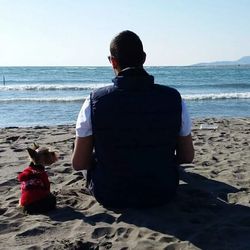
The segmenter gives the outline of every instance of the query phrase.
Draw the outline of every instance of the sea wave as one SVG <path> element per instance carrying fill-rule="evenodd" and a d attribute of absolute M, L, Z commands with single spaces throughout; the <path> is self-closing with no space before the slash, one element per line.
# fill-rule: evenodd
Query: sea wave
<path fill-rule="evenodd" d="M 186 100 L 211 100 L 228 99 L 250 99 L 250 92 L 242 92 L 240 93 L 236 92 L 234 93 L 214 93 L 202 94 L 198 94 L 182 95 L 182 97 Z"/>
<path fill-rule="evenodd" d="M 0 103 L 8 103 L 29 102 L 55 102 L 53 103 L 60 102 L 81 102 L 88 96 L 71 96 L 69 97 L 44 97 L 40 98 L 32 97 L 26 97 L 6 98 L 0 99 Z M 225 93 L 217 94 L 213 93 L 207 94 L 198 94 L 182 95 L 183 99 L 192 101 L 209 100 L 238 99 L 250 99 L 250 92 L 246 92 L 244 93 Z"/>
<path fill-rule="evenodd" d="M 56 102 L 60 103 L 65 102 L 83 102 L 86 97 L 80 96 L 82 97 L 59 97 L 41 98 L 34 98 L 36 97 L 28 98 L 12 98 L 0 99 L 0 103 L 10 103 L 27 102 L 51 102 L 56 103 Z"/>
<path fill-rule="evenodd" d="M 110 85 L 111 84 L 99 83 L 97 84 L 85 84 L 81 86 L 82 85 L 71 85 L 73 84 L 65 85 L 61 85 L 57 84 L 51 85 L 16 85 L 4 86 L 0 86 L 0 91 L 42 91 L 65 90 L 89 90 L 93 90 L 98 88 L 103 87 Z"/>

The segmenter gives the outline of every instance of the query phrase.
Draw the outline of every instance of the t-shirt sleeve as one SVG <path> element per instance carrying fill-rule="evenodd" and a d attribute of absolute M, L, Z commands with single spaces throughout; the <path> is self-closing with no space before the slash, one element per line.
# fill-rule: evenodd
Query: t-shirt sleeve
<path fill-rule="evenodd" d="M 182 99 L 182 122 L 181 129 L 179 135 L 180 136 L 186 136 L 190 134 L 191 133 L 191 129 L 192 125 L 191 119 L 188 112 L 186 104 Z"/>
<path fill-rule="evenodd" d="M 76 124 L 76 136 L 79 137 L 85 137 L 89 136 L 93 134 L 92 132 L 91 113 L 90 100 L 90 96 L 88 96 L 85 100 L 79 113 L 78 116 Z"/>

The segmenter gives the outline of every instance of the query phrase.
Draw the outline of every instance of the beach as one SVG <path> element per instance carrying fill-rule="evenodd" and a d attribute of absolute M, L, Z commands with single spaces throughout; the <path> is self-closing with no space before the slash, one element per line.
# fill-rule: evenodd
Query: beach
<path fill-rule="evenodd" d="M 74 125 L 41 126 L 33 127 L 12 127 L 0 129 L 0 249 L 89 249 L 167 249 L 171 250 L 184 249 L 250 249 L 250 168 L 250 118 L 198 118 L 193 121 L 193 133 L 195 152 L 195 159 L 193 163 L 180 166 L 180 184 L 176 198 L 165 206 L 148 209 L 109 210 L 98 204 L 85 187 L 85 180 L 81 172 L 74 171 L 71 166 L 71 160 L 72 146 L 75 135 Z M 17 179 L 17 174 L 30 164 L 26 148 L 34 142 L 42 146 L 48 146 L 59 151 L 61 159 L 53 165 L 46 168 L 50 179 L 52 193 L 57 196 L 57 209 L 42 215 L 25 215 L 17 208 L 20 195 L 20 184 Z"/>

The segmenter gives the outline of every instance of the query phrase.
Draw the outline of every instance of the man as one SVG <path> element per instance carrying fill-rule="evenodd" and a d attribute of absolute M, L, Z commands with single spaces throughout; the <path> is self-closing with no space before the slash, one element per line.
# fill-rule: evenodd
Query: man
<path fill-rule="evenodd" d="M 174 196 L 179 182 L 178 171 L 178 163 L 189 163 L 193 160 L 194 152 L 191 134 L 191 123 L 186 108 L 179 93 L 175 89 L 165 86 L 154 84 L 154 78 L 145 71 L 143 67 L 146 57 L 141 40 L 136 34 L 130 31 L 123 31 L 111 41 L 109 59 L 116 76 L 113 80 L 114 85 L 98 89 L 92 92 L 85 102 L 79 114 L 76 126 L 76 134 L 75 147 L 72 158 L 72 165 L 75 170 L 87 170 L 91 180 L 90 185 L 91 191 L 98 202 L 107 207 L 121 208 L 132 207 L 145 207 L 161 205 L 167 202 Z M 93 148 L 95 152 L 93 161 Z"/>

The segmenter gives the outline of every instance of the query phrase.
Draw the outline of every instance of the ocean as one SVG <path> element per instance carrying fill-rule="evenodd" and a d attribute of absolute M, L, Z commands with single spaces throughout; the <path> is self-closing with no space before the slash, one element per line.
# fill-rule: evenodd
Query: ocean
<path fill-rule="evenodd" d="M 0 67 L 0 127 L 15 127 L 42 126 L 74 124 L 84 99 L 93 90 L 100 87 L 112 84 L 111 79 L 115 77 L 111 67 Z M 199 67 L 191 66 L 189 67 L 145 67 L 146 70 L 155 77 L 155 82 L 161 84 L 170 86 L 176 88 L 181 94 L 187 104 L 191 118 L 220 117 L 250 117 L 250 66 L 207 66 Z"/>

